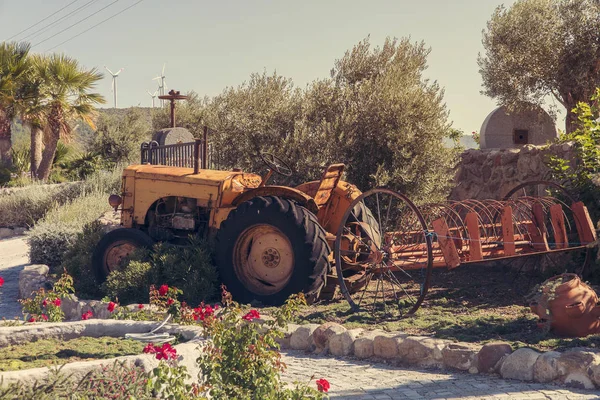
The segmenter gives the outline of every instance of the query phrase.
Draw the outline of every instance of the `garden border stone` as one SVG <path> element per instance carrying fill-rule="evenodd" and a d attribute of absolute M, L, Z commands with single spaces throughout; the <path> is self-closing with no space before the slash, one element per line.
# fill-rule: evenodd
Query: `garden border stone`
<path fill-rule="evenodd" d="M 553 351 L 541 352 L 528 348 L 521 348 L 514 351 L 508 343 L 496 342 L 483 345 L 439 339 L 428 336 L 411 336 L 402 332 L 386 332 L 375 330 L 352 329 L 347 330 L 342 326 L 331 321 L 319 326 L 312 324 L 297 325 L 291 324 L 286 333 L 287 340 L 280 340 L 281 348 L 323 353 L 322 348 L 315 348 L 315 338 L 332 356 L 368 359 L 418 367 L 434 367 L 442 369 L 468 371 L 473 374 L 483 373 L 498 374 L 503 378 L 544 383 L 551 383 L 587 389 L 600 388 L 600 350 L 583 348 L 568 350 L 562 353 Z M 327 330 L 340 332 L 323 338 L 322 333 Z M 294 346 L 290 346 L 290 340 L 296 334 L 303 339 L 294 341 Z M 311 337 L 307 337 L 307 332 L 311 332 Z"/>

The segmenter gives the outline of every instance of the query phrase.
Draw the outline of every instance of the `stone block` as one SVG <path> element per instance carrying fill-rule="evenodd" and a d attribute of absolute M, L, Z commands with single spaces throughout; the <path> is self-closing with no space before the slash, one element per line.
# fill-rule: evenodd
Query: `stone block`
<path fill-rule="evenodd" d="M 329 351 L 332 355 L 337 356 L 348 356 L 352 354 L 354 350 L 354 341 L 361 335 L 363 331 L 359 329 L 354 329 L 352 330 L 348 330 L 344 332 L 338 333 L 330 337 L 329 342 Z"/>
<path fill-rule="evenodd" d="M 445 341 L 428 337 L 418 336 L 408 336 L 401 341 L 398 346 L 399 358 L 404 361 L 410 364 L 429 365 L 435 364 L 443 359 L 442 350 L 446 343 Z"/>
<path fill-rule="evenodd" d="M 535 363 L 540 355 L 537 351 L 526 348 L 521 348 L 506 357 L 500 368 L 500 373 L 503 378 L 508 379 L 514 379 L 524 381 L 533 381 L 533 367 Z"/>
<path fill-rule="evenodd" d="M 388 359 L 397 358 L 399 353 L 397 348 L 407 335 L 402 335 L 380 334 L 375 337 L 373 341 L 373 346 L 374 356 Z"/>
<path fill-rule="evenodd" d="M 559 375 L 558 370 L 558 365 L 557 361 L 560 356 L 560 352 L 550 351 L 541 354 L 538 358 L 533 367 L 533 377 L 534 381 L 544 383 L 551 382 L 555 380 Z"/>
<path fill-rule="evenodd" d="M 481 347 L 467 344 L 448 344 L 442 349 L 442 354 L 444 365 L 448 367 L 466 371 L 470 370 L 470 368 L 477 364 L 476 359 L 477 355 Z"/>
<path fill-rule="evenodd" d="M 374 338 L 382 332 L 370 331 L 365 331 L 362 336 L 358 337 L 354 342 L 354 355 L 358 358 L 364 359 L 369 358 L 374 356 Z"/>
<path fill-rule="evenodd" d="M 307 324 L 299 326 L 291 336 L 290 343 L 290 348 L 297 350 L 313 350 L 314 346 L 314 343 L 312 335 L 313 333 L 319 326 L 318 324 Z"/>
<path fill-rule="evenodd" d="M 51 289 L 52 285 L 48 281 L 47 276 L 49 272 L 49 266 L 41 264 L 26 265 L 23 270 L 19 274 L 19 298 L 24 299 L 29 297 L 34 292 L 42 288 L 47 289 Z"/>
<path fill-rule="evenodd" d="M 317 350 L 320 351 L 327 348 L 328 342 L 331 337 L 336 334 L 341 333 L 346 331 L 346 328 L 339 324 L 334 322 L 326 322 L 315 329 L 312 335 Z"/>
<path fill-rule="evenodd" d="M 276 339 L 277 343 L 279 343 L 281 349 L 287 349 L 291 348 L 291 337 L 292 335 L 300 325 L 294 324 L 288 324 L 284 332 L 284 336 L 281 338 Z"/>
<path fill-rule="evenodd" d="M 594 389 L 595 387 L 594 383 L 591 380 L 586 374 L 580 371 L 575 371 L 567 375 L 564 380 L 565 385 L 576 388 L 581 389 Z"/>
<path fill-rule="evenodd" d="M 503 357 L 512 353 L 512 349 L 509 344 L 500 342 L 490 343 L 484 345 L 479 352 L 477 356 L 477 367 L 479 371 L 486 373 L 496 373 L 499 367 L 498 363 Z"/>

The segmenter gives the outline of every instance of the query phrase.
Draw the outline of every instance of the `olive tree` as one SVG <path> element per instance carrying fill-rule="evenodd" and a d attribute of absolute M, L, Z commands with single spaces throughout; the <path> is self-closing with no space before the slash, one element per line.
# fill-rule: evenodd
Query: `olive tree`
<path fill-rule="evenodd" d="M 485 94 L 514 109 L 522 108 L 524 104 L 546 105 L 548 99 L 553 98 L 566 109 L 566 132 L 572 132 L 576 118 L 571 111 L 578 102 L 588 100 L 600 82 L 600 3 L 596 0 L 518 0 L 508 9 L 501 5 L 496 9 L 483 32 L 483 45 L 486 53 L 478 58 Z"/>

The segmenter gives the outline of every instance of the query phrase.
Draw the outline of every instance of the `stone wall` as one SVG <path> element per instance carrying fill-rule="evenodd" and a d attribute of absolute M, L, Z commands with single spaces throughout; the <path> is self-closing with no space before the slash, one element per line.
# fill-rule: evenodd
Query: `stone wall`
<path fill-rule="evenodd" d="M 552 155 L 566 159 L 573 163 L 575 158 L 573 144 L 566 143 L 547 146 L 539 146 L 527 145 L 519 149 L 470 149 L 463 152 L 460 163 L 455 175 L 455 186 L 450 195 L 450 200 L 479 199 L 501 199 L 506 193 L 519 184 L 528 181 L 549 179 L 549 170 L 544 161 Z"/>

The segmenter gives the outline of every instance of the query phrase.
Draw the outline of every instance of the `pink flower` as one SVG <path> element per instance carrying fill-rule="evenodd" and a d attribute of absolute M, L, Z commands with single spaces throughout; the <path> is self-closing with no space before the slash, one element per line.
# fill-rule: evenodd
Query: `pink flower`
<path fill-rule="evenodd" d="M 144 353 L 153 354 L 157 352 L 157 347 L 155 347 L 152 343 L 148 343 L 144 348 L 143 351 Z"/>
<path fill-rule="evenodd" d="M 167 305 L 169 306 L 173 304 L 174 302 L 175 301 L 171 298 L 170 297 L 167 301 Z"/>
<path fill-rule="evenodd" d="M 115 303 L 111 301 L 111 302 L 108 303 L 108 305 L 107 310 L 112 313 L 114 310 L 116 306 L 116 303 Z"/>
<path fill-rule="evenodd" d="M 163 284 L 159 289 L 159 295 L 161 296 L 165 296 L 167 293 L 169 289 L 167 285 Z"/>
<path fill-rule="evenodd" d="M 92 314 L 91 310 L 86 311 L 88 312 L 82 314 L 82 320 L 87 320 L 93 316 L 93 312 Z"/>
<path fill-rule="evenodd" d="M 319 392 L 323 392 L 327 393 L 330 387 L 330 386 L 329 382 L 325 379 L 320 379 L 316 381 L 317 387 L 319 391 Z"/>
<path fill-rule="evenodd" d="M 43 308 L 44 307 L 47 307 L 47 299 L 44 299 L 42 303 Z"/>
<path fill-rule="evenodd" d="M 41 316 L 44 321 L 48 321 L 48 316 L 44 314 L 41 315 Z"/>
<path fill-rule="evenodd" d="M 32 316 L 27 322 L 33 323 L 37 321 L 36 320 L 35 317 Z"/>
<path fill-rule="evenodd" d="M 4 279 L 0 276 L 0 287 L 2 287 L 4 283 Z"/>
<path fill-rule="evenodd" d="M 56 298 L 53 302 L 53 303 L 56 307 L 60 307 L 61 303 L 61 299 L 60 298 Z"/>
<path fill-rule="evenodd" d="M 138 304 L 138 309 L 140 309 L 140 310 L 144 308 L 144 305 L 142 304 Z"/>
<path fill-rule="evenodd" d="M 260 318 L 260 316 L 257 310 L 253 309 L 244 316 L 241 318 L 248 321 L 251 321 L 255 319 Z"/>

